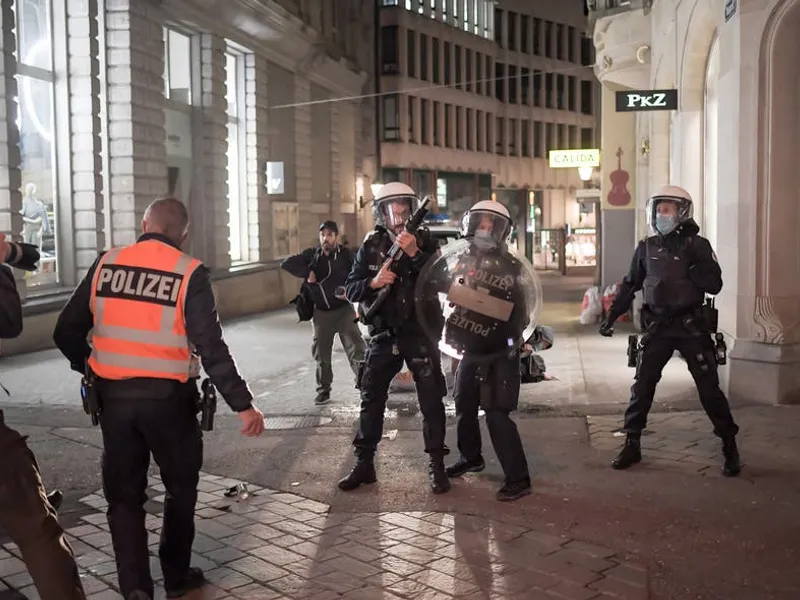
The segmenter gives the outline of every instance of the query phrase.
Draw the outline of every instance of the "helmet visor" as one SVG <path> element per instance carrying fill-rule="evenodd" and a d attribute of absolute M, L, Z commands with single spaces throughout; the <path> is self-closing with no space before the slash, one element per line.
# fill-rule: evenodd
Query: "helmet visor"
<path fill-rule="evenodd" d="M 402 228 L 415 211 L 417 206 L 417 199 L 409 196 L 396 196 L 382 201 L 376 206 L 378 223 L 388 229 L 396 232 Z"/>
<path fill-rule="evenodd" d="M 682 223 L 692 218 L 693 214 L 693 203 L 689 200 L 681 198 L 668 196 L 655 196 L 648 201 L 647 210 L 647 222 L 652 234 L 666 234 L 673 230 Z"/>
<path fill-rule="evenodd" d="M 510 222 L 505 216 L 489 211 L 476 210 L 467 212 L 464 217 L 462 225 L 462 235 L 465 237 L 478 237 L 484 239 L 492 239 L 498 243 L 504 242 L 507 238 L 510 232 Z"/>

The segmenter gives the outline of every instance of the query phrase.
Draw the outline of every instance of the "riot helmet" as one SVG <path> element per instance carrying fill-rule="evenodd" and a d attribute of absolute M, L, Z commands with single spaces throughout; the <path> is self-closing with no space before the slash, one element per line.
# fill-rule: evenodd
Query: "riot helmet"
<path fill-rule="evenodd" d="M 680 225 L 693 218 L 693 204 L 690 194 L 684 189 L 677 186 L 668 185 L 663 187 L 649 199 L 646 210 L 647 222 L 652 235 L 659 235 L 664 236 L 676 230 Z"/>
<path fill-rule="evenodd" d="M 463 215 L 460 232 L 462 237 L 472 239 L 479 244 L 497 245 L 505 243 L 510 233 L 512 224 L 510 214 L 506 207 L 498 201 L 485 200 L 477 203 Z"/>
<path fill-rule="evenodd" d="M 419 199 L 413 189 L 407 185 L 399 182 L 392 182 L 383 185 L 374 197 L 372 207 L 375 224 L 387 230 L 390 234 L 397 235 L 402 231 L 405 224 L 417 209 L 419 205 Z"/>

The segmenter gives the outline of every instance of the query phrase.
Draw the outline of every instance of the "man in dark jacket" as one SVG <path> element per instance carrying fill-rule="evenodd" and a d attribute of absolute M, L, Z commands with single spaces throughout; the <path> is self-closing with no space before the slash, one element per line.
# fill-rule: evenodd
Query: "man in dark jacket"
<path fill-rule="evenodd" d="M 240 433 L 250 437 L 262 434 L 264 427 L 263 414 L 254 406 L 252 392 L 240 374 L 222 334 L 208 268 L 179 250 L 188 235 L 188 213 L 183 203 L 174 198 L 160 198 L 147 207 L 142 224 L 143 235 L 131 246 L 114 248 L 97 259 L 73 293 L 59 317 L 52 337 L 75 371 L 87 376 L 87 364 L 97 378 L 96 388 L 101 401 L 100 422 L 104 445 L 102 465 L 103 488 L 108 504 L 107 516 L 117 564 L 120 589 L 125 600 L 151 600 L 154 594 L 144 508 L 151 452 L 158 464 L 166 492 L 159 556 L 167 599 L 178 597 L 205 584 L 202 569 L 190 566 L 195 531 L 194 516 L 203 451 L 202 434 L 197 417 L 198 355 L 207 374 L 231 409 L 239 415 L 243 426 Z M 91 330 L 92 345 L 86 341 Z"/>
<path fill-rule="evenodd" d="M 421 328 L 415 312 L 415 286 L 421 270 L 438 249 L 438 244 L 426 230 L 420 229 L 415 234 L 405 230 L 405 224 L 417 209 L 420 201 L 412 188 L 399 182 L 392 182 L 382 186 L 373 200 L 373 214 L 376 225 L 359 250 L 352 270 L 347 280 L 347 297 L 367 312 L 384 287 L 391 285 L 390 291 L 369 325 L 370 343 L 360 384 L 361 404 L 358 430 L 353 443 L 357 461 L 350 473 L 339 482 L 339 489 L 349 491 L 377 481 L 373 458 L 383 434 L 384 416 L 390 382 L 406 363 L 413 376 L 422 417 L 425 451 L 429 456 L 428 474 L 432 491 L 437 494 L 447 492 L 451 486 L 445 470 L 444 458 L 449 452 L 445 444 L 446 421 L 443 400 L 446 388 L 438 349 Z M 387 255 L 395 240 L 403 250 L 403 255 L 393 264 L 388 264 Z"/>
<path fill-rule="evenodd" d="M 330 392 L 333 379 L 332 362 L 333 341 L 337 334 L 346 353 L 353 373 L 357 376 L 360 364 L 364 359 L 366 346 L 356 322 L 354 309 L 345 296 L 345 284 L 354 260 L 352 252 L 340 244 L 337 223 L 328 219 L 319 226 L 319 245 L 287 258 L 282 262 L 281 267 L 293 275 L 307 281 L 314 304 L 312 354 L 317 365 L 316 370 L 317 395 L 315 401 L 318 406 L 330 402 Z"/>
<path fill-rule="evenodd" d="M 26 444 L 26 438 L 7 426 L 0 410 L 0 511 L 0 525 L 18 546 L 42 600 L 84 600 L 85 596 L 72 550 L 58 522 L 54 507 L 48 501 L 35 457 Z M 12 271 L 6 265 L 0 265 L 0 339 L 10 339 L 20 335 L 23 327 L 21 302 Z M 0 262 L 8 262 L 10 257 L 20 258 L 20 246 L 6 243 L 4 234 L 0 233 Z"/>
<path fill-rule="evenodd" d="M 612 463 L 614 469 L 625 469 L 641 461 L 640 441 L 663 369 L 677 349 L 684 357 L 698 390 L 700 401 L 713 426 L 715 435 L 722 439 L 724 460 L 723 472 L 724 476 L 736 476 L 740 471 L 740 460 L 735 437 L 739 433 L 726 397 L 720 388 L 714 344 L 710 334 L 715 327 L 703 309 L 705 294 L 716 295 L 722 288 L 721 270 L 708 240 L 698 235 L 699 228 L 692 217 L 693 207 L 691 198 L 687 191 L 677 186 L 666 186 L 648 202 L 647 216 L 652 235 L 639 242 L 631 263 L 630 271 L 621 284 L 619 293 L 600 329 L 601 335 L 612 336 L 614 322 L 629 309 L 637 291 L 643 291 L 643 306 L 641 316 L 643 335 L 639 350 L 637 371 L 625 417 L 624 430 L 627 435 L 624 447 Z"/>

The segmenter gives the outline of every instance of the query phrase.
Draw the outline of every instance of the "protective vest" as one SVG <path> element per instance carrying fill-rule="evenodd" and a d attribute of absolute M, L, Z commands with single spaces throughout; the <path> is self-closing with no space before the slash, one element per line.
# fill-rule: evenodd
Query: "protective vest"
<path fill-rule="evenodd" d="M 660 242 L 656 235 L 647 239 L 645 243 L 645 265 L 646 275 L 643 286 L 643 302 L 656 314 L 678 314 L 703 305 L 704 295 L 692 282 L 689 277 L 691 237 L 681 239 L 675 250 Z"/>
<path fill-rule="evenodd" d="M 97 376 L 104 379 L 117 380 L 142 377 L 188 381 L 194 364 L 185 326 L 184 312 L 187 289 L 191 274 L 202 263 L 166 243 L 152 239 L 108 251 L 100 260 L 93 278 L 90 305 L 94 318 L 91 343 L 93 348 L 88 364 Z"/>

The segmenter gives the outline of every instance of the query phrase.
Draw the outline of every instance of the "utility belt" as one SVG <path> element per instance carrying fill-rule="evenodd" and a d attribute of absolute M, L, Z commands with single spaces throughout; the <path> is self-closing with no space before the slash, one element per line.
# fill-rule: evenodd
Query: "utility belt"
<path fill-rule="evenodd" d="M 642 361 L 642 354 L 653 336 L 666 329 L 679 327 L 696 337 L 707 335 L 713 337 L 714 343 L 714 356 L 716 364 L 720 366 L 727 364 L 727 347 L 722 333 L 718 331 L 718 311 L 715 306 L 715 298 L 707 298 L 702 306 L 693 308 L 685 312 L 664 316 L 655 315 L 646 305 L 642 308 L 641 313 L 642 335 L 630 335 L 628 339 L 628 347 L 627 354 L 629 367 L 636 368 L 636 376 L 638 377 Z"/>
<path fill-rule="evenodd" d="M 81 395 L 84 412 L 90 416 L 92 425 L 97 426 L 103 410 L 103 402 L 97 386 L 98 379 L 86 360 L 85 367 L 85 374 L 81 381 Z M 216 389 L 208 377 L 201 384 L 198 391 L 195 383 L 195 394 L 193 398 L 194 407 L 200 415 L 200 423 L 202 431 L 213 431 L 214 417 L 217 406 Z M 190 379 L 190 383 L 196 381 L 199 377 Z"/>

